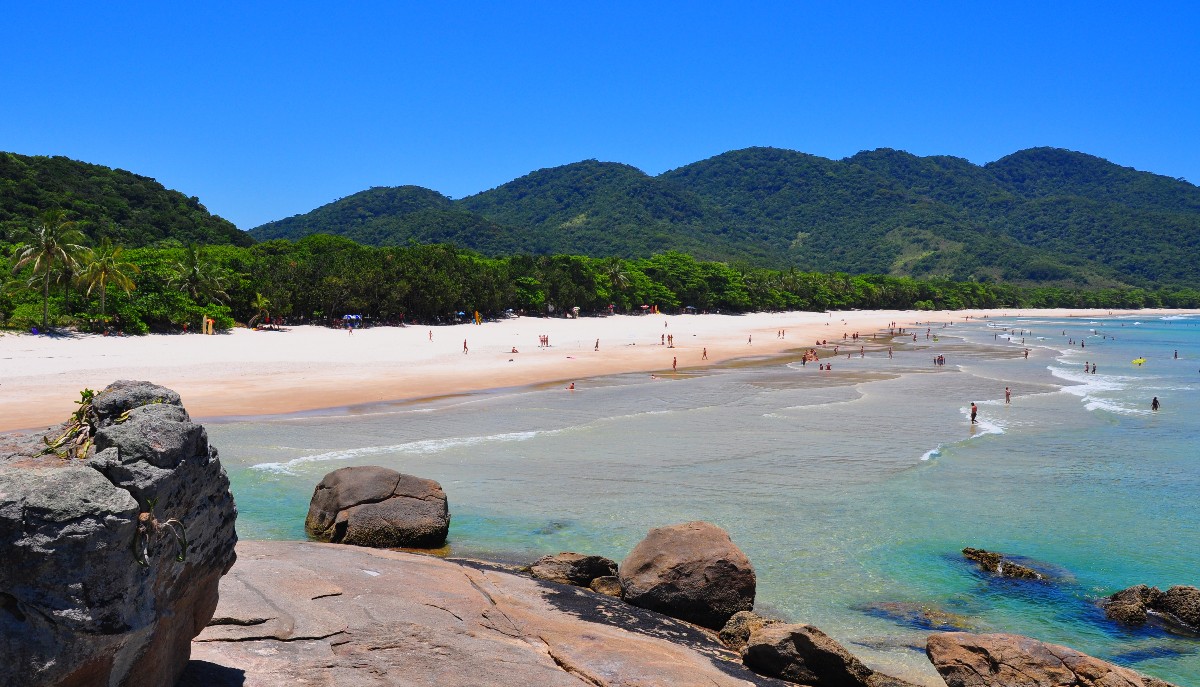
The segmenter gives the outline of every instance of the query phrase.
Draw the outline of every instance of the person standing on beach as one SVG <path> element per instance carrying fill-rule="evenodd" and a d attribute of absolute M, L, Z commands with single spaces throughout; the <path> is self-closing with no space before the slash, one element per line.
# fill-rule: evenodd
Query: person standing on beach
<path fill-rule="evenodd" d="M 748 336 L 748 345 L 751 345 L 752 343 L 752 334 Z"/>
<path fill-rule="evenodd" d="M 673 357 L 672 367 L 673 371 L 677 371 L 677 357 Z"/>
<path fill-rule="evenodd" d="M 707 349 L 705 346 L 702 351 L 702 360 L 706 360 L 708 359 L 707 354 Z"/>
<path fill-rule="evenodd" d="M 1006 386 L 1005 391 L 1005 401 L 1006 405 L 1011 404 L 1011 392 L 1010 388 Z"/>
<path fill-rule="evenodd" d="M 429 341 L 432 342 L 432 330 L 429 330 L 428 337 Z"/>
<path fill-rule="evenodd" d="M 468 340 L 464 339 L 463 346 L 463 352 L 464 354 L 468 354 L 468 348 L 467 341 Z"/>
<path fill-rule="evenodd" d="M 970 408 L 970 420 L 971 424 L 977 424 L 977 417 L 978 409 L 975 403 L 972 401 Z"/>
<path fill-rule="evenodd" d="M 595 341 L 594 351 L 598 351 L 599 349 L 599 341 L 598 337 Z"/>

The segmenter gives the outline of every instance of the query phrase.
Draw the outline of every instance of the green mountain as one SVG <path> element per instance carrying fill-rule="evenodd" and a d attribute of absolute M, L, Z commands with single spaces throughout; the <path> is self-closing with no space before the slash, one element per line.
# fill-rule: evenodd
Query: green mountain
<path fill-rule="evenodd" d="M 882 148 L 837 161 L 775 147 L 731 151 L 654 176 L 627 165 L 590 160 L 534 172 L 493 189 L 456 201 L 422 188 L 371 189 L 308 213 L 251 230 L 254 238 L 297 237 L 317 232 L 338 234 L 376 245 L 421 242 L 451 242 L 489 254 L 524 252 L 636 257 L 674 249 L 702 258 L 798 269 L 1091 286 L 1185 284 L 1200 282 L 1200 188 L 1183 181 L 1126 168 L 1087 154 L 1050 148 L 1024 150 L 983 166 L 950 156 L 922 157 Z"/>
<path fill-rule="evenodd" d="M 166 188 L 153 179 L 117 169 L 76 161 L 63 157 L 26 156 L 0 152 L 0 240 L 13 239 L 32 226 L 41 212 L 55 207 L 67 210 L 71 219 L 80 221 L 82 231 L 94 240 L 104 235 L 127 246 L 146 246 L 171 238 L 186 243 L 252 245 L 253 239 L 230 222 L 212 214 L 197 199 Z"/>
<path fill-rule="evenodd" d="M 451 243 L 495 254 L 512 253 L 528 250 L 529 238 L 524 232 L 512 229 L 456 206 L 451 200 L 435 191 L 415 186 L 378 187 L 357 193 L 320 207 L 308 213 L 268 223 L 254 229 L 250 233 L 258 241 L 280 238 L 296 239 L 316 233 L 327 233 L 343 236 L 366 245 L 406 245 L 410 243 Z"/>

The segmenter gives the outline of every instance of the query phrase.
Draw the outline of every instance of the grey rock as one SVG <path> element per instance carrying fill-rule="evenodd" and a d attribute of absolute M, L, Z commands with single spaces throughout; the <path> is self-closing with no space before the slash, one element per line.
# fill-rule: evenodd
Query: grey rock
<path fill-rule="evenodd" d="M 234 562 L 236 511 L 225 474 L 203 428 L 191 422 L 175 393 L 149 383 L 119 382 L 95 396 L 88 426 L 98 450 L 86 460 L 70 460 L 42 453 L 41 436 L 0 441 L 10 449 L 0 453 L 0 589 L 0 684 L 85 686 L 173 685 L 188 661 L 191 639 L 204 627 L 216 606 L 219 579 Z M 182 562 L 179 541 L 166 530 L 138 530 L 176 519 L 188 541 Z M 65 427 L 57 427 L 48 434 L 58 437 Z"/>
<path fill-rule="evenodd" d="M 1168 683 L 1092 657 L 1064 646 L 1045 643 L 1023 636 L 1007 634 L 971 634 L 954 632 L 929 636 L 926 649 L 928 657 L 949 687 L 1172 687 Z"/>
<path fill-rule="evenodd" d="M 737 611 L 752 610 L 756 591 L 755 572 L 746 555 L 734 545 L 724 530 L 706 521 L 689 523 L 653 529 L 631 552 L 620 565 L 619 572 L 623 598 L 629 603 L 716 630 L 720 629 Z"/>
<path fill-rule="evenodd" d="M 319 541 L 381 548 L 392 547 L 435 548 L 444 545 L 450 522 L 447 498 L 438 482 L 407 475 L 379 466 L 355 466 L 336 470 L 326 475 L 314 490 L 305 524 L 306 532 Z"/>
<path fill-rule="evenodd" d="M 530 568 L 530 574 L 538 579 L 585 587 L 589 586 L 596 577 L 616 576 L 618 567 L 617 563 L 606 557 L 567 552 L 557 554 L 545 556 L 537 560 Z"/>

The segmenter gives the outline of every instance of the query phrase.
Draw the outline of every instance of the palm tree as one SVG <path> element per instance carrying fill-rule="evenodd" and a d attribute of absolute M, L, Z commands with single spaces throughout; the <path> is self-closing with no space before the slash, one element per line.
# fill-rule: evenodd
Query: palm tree
<path fill-rule="evenodd" d="M 256 293 L 255 297 L 251 303 L 251 308 L 255 310 L 256 314 L 248 321 L 248 328 L 254 328 L 256 321 L 265 316 L 269 318 L 269 314 L 270 300 L 265 297 L 260 293 Z"/>
<path fill-rule="evenodd" d="M 48 306 L 50 282 L 52 274 L 57 266 L 73 268 L 85 250 L 82 244 L 86 238 L 76 229 L 76 222 L 67 220 L 65 210 L 53 209 L 43 212 L 28 242 L 18 246 L 14 259 L 13 273 L 31 264 L 33 273 L 42 276 L 43 288 L 43 307 L 42 330 L 48 329 Z"/>
<path fill-rule="evenodd" d="M 100 312 L 102 319 L 106 312 L 106 289 L 109 282 L 128 293 L 136 287 L 129 273 L 139 273 L 140 269 L 134 264 L 123 259 L 123 246 L 113 244 L 106 236 L 101 241 L 99 247 L 89 253 L 85 262 L 81 276 L 88 285 L 87 292 L 89 296 L 94 288 L 98 288 L 100 297 Z"/>
<path fill-rule="evenodd" d="M 216 265 L 206 260 L 200 248 L 195 244 L 189 244 L 186 248 L 183 260 L 175 264 L 177 275 L 170 281 L 190 296 L 197 304 L 206 305 L 214 301 L 222 302 L 228 301 L 229 297 L 225 290 L 225 276 Z"/>

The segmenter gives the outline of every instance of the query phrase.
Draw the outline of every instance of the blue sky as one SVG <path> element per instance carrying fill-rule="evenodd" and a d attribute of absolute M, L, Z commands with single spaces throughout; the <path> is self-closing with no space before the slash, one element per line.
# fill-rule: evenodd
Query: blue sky
<path fill-rule="evenodd" d="M 732 149 L 765 144 L 839 159 L 864 149 L 892 147 L 922 155 L 951 154 L 982 164 L 1023 148 L 1048 145 L 1092 153 L 1124 165 L 1200 183 L 1200 3 L 613 2 L 77 3 L 5 1 L 0 12 L 0 151 L 65 156 L 142 173 L 200 200 L 243 229 L 308 210 L 371 186 L 417 184 L 457 198 L 491 188 L 533 170 L 588 158 L 624 162 L 655 174 Z"/>

